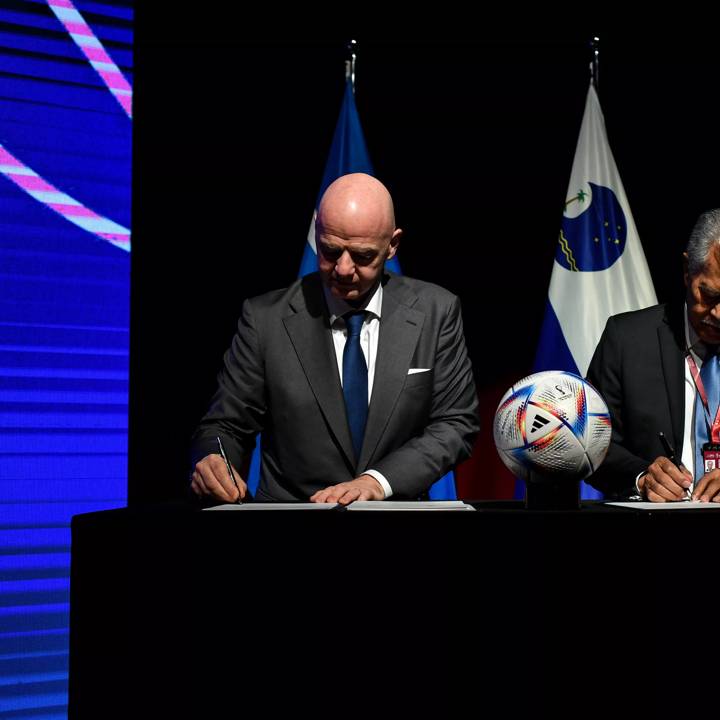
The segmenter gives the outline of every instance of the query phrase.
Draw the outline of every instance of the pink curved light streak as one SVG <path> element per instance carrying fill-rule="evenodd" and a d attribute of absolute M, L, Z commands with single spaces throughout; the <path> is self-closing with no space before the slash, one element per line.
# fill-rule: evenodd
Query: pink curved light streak
<path fill-rule="evenodd" d="M 122 249 L 129 252 L 131 248 L 130 230 L 92 211 L 42 178 L 37 173 L 17 159 L 0 144 L 0 172 L 31 196 L 77 226 Z"/>
<path fill-rule="evenodd" d="M 99 40 L 70 0 L 47 0 L 49 6 L 57 18 L 63 25 L 93 67 L 130 118 L 132 118 L 132 89 L 120 70 L 108 54 Z"/>

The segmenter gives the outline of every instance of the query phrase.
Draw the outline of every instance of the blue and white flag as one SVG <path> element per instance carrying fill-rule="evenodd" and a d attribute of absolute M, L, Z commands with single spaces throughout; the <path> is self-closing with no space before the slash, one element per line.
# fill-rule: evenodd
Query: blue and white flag
<path fill-rule="evenodd" d="M 603 116 L 595 88 L 590 84 L 564 209 L 550 284 L 548 301 L 533 370 L 567 370 L 584 377 L 609 315 L 655 305 L 657 301 L 652 281 L 628 202 L 607 138 Z M 602 498 L 601 494 L 583 482 L 580 495 L 586 499 Z"/>
<path fill-rule="evenodd" d="M 319 203 L 327 187 L 339 177 L 351 173 L 360 172 L 375 176 L 369 156 L 354 98 L 351 82 L 348 79 L 338 120 L 311 222 L 299 272 L 300 277 L 317 270 L 317 254 L 315 232 L 315 220 Z M 430 488 L 430 498 L 434 500 L 456 499 L 454 475 L 451 471 Z M 260 437 L 258 439 L 249 474 L 248 484 L 250 492 L 254 494 L 259 481 L 260 455 Z M 401 272 L 397 256 L 385 264 L 387 269 L 398 274 Z"/>
<path fill-rule="evenodd" d="M 339 177 L 352 173 L 364 173 L 374 176 L 374 171 L 370 160 L 354 98 L 351 83 L 348 79 L 339 117 L 312 218 L 299 272 L 300 277 L 317 270 L 317 253 L 315 233 L 315 220 L 317 208 L 324 193 L 330 184 Z M 397 273 L 401 273 L 397 257 L 386 263 L 386 268 Z"/>

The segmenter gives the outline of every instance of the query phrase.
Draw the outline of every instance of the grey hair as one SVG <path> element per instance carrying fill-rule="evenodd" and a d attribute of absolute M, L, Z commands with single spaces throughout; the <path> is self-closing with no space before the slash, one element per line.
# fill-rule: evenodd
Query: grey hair
<path fill-rule="evenodd" d="M 713 209 L 701 214 L 695 224 L 689 238 L 686 249 L 688 260 L 688 272 L 690 276 L 696 276 L 705 269 L 711 248 L 715 245 L 720 245 L 720 209 Z"/>

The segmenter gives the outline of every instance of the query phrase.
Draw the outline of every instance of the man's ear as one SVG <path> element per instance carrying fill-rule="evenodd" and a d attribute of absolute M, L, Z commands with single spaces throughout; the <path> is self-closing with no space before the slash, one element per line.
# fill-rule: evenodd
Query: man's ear
<path fill-rule="evenodd" d="M 401 236 L 403 232 L 401 228 L 396 228 L 391 238 L 390 242 L 389 251 L 386 260 L 392 259 L 395 255 L 399 246 Z"/>
<path fill-rule="evenodd" d="M 689 272 L 689 260 L 687 252 L 683 252 L 683 275 L 686 289 L 690 285 Z"/>

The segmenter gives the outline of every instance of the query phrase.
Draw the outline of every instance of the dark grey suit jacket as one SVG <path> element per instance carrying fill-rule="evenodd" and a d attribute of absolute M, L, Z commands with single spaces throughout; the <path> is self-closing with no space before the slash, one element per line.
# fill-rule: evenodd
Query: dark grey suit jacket
<path fill-rule="evenodd" d="M 245 473 L 258 431 L 262 433 L 262 464 L 257 499 L 284 501 L 304 500 L 324 487 L 353 479 L 367 469 L 375 469 L 385 476 L 398 497 L 417 497 L 458 462 L 469 456 L 478 427 L 476 390 L 464 338 L 458 297 L 435 285 L 387 273 L 383 278 L 383 303 L 373 388 L 361 457 L 354 457 L 325 300 L 317 272 L 296 281 L 291 287 L 246 300 L 236 334 L 226 355 L 211 407 L 192 439 L 192 462 L 217 451 L 216 434 L 221 436 L 233 464 Z M 430 368 L 428 372 L 408 374 L 409 368 Z"/>
<path fill-rule="evenodd" d="M 609 319 L 589 367 L 587 378 L 599 391 L 609 407 L 613 429 L 608 455 L 599 469 L 586 481 L 606 493 L 613 496 L 623 496 L 635 492 L 635 479 L 657 456 L 666 454 L 657 434 L 661 430 L 671 442 L 679 459 L 683 452 L 685 347 L 683 307 L 679 304 L 662 305 L 614 316 Z"/>

